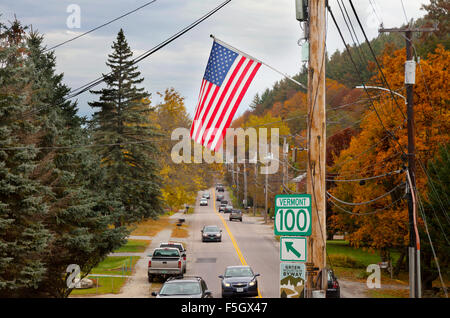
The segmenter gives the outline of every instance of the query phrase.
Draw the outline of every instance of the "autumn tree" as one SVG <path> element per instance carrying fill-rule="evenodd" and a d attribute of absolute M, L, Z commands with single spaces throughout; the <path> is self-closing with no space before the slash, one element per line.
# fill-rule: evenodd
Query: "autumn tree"
<path fill-rule="evenodd" d="M 352 139 L 348 148 L 342 151 L 336 160 L 331 172 L 336 174 L 335 179 L 358 179 L 375 176 L 384 176 L 362 182 L 336 182 L 336 186 L 328 191 L 335 198 L 330 198 L 336 213 L 332 219 L 333 229 L 349 232 L 349 240 L 353 246 L 366 246 L 373 249 L 380 249 L 389 258 L 389 249 L 395 248 L 404 252 L 409 240 L 408 231 L 408 217 L 402 184 L 405 180 L 405 174 L 398 171 L 405 168 L 406 158 L 404 154 L 407 148 L 408 137 L 405 122 L 405 104 L 400 100 L 395 102 L 387 95 L 373 102 L 373 106 L 366 112 L 360 125 L 361 133 Z M 419 162 L 425 163 L 434 156 L 439 146 L 448 142 L 449 120 L 450 113 L 448 109 L 449 93 L 448 84 L 450 52 L 439 46 L 436 51 L 421 61 L 422 73 L 416 77 L 415 93 L 416 157 Z M 380 62 L 384 66 L 383 71 L 393 90 L 403 87 L 403 78 L 404 50 L 399 50 L 390 55 L 383 55 Z M 425 174 L 419 163 L 416 179 L 418 192 L 427 194 Z M 354 203 L 366 203 L 368 204 L 346 205 L 339 201 Z"/>

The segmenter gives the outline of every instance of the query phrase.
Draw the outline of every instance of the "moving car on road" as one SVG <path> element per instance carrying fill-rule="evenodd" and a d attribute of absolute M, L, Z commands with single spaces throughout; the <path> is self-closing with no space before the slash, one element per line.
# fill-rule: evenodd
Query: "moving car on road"
<path fill-rule="evenodd" d="M 233 209 L 233 206 L 231 205 L 226 205 L 225 210 L 224 208 L 224 213 L 231 213 Z"/>
<path fill-rule="evenodd" d="M 241 211 L 236 209 L 232 209 L 232 212 L 230 213 L 229 220 L 231 221 L 236 219 L 242 222 L 242 213 Z"/>
<path fill-rule="evenodd" d="M 219 207 L 219 212 L 224 212 L 226 205 L 227 207 L 228 201 L 226 200 L 222 200 Z"/>
<path fill-rule="evenodd" d="M 260 276 L 260 274 L 255 274 L 250 266 L 228 266 L 225 271 L 224 275 L 220 275 L 222 288 L 222 298 L 233 296 L 258 296 L 258 283 L 256 277 Z"/>
<path fill-rule="evenodd" d="M 212 298 L 212 293 L 208 290 L 206 282 L 200 277 L 189 277 L 176 277 L 170 278 L 164 283 L 159 292 L 152 292 L 152 296 L 156 296 L 158 298 Z"/>
<path fill-rule="evenodd" d="M 223 186 L 219 186 L 215 188 L 217 189 L 216 190 L 219 192 L 224 192 L 224 187 Z"/>
<path fill-rule="evenodd" d="M 216 201 L 222 201 L 224 199 L 224 195 L 217 195 L 216 197 Z"/>
<path fill-rule="evenodd" d="M 203 197 L 200 201 L 200 206 L 208 206 L 208 201 L 204 198 Z"/>
<path fill-rule="evenodd" d="M 210 199 L 210 193 L 209 192 L 205 192 L 202 196 L 202 198 L 209 199 Z"/>
<path fill-rule="evenodd" d="M 214 225 L 209 225 L 211 226 L 204 226 L 202 230 L 201 229 L 202 235 L 202 242 L 211 241 L 216 241 L 221 242 L 222 235 L 222 231 L 218 226 Z"/>

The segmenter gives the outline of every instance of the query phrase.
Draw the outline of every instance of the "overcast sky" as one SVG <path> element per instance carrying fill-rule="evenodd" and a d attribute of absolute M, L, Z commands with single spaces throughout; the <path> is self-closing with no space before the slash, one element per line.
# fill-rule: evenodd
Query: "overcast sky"
<path fill-rule="evenodd" d="M 295 0 L 232 0 L 229 4 L 197 27 L 140 63 L 139 68 L 145 78 L 143 85 L 152 96 L 152 104 L 160 102 L 156 92 L 163 92 L 166 88 L 173 87 L 185 98 L 187 110 L 192 115 L 195 108 L 202 79 L 212 45 L 211 34 L 289 75 L 297 74 L 301 67 L 301 48 L 297 43 L 303 33 L 295 17 Z M 135 56 L 155 46 L 217 6 L 225 0 L 158 0 L 151 5 L 97 31 L 56 49 L 57 71 L 64 73 L 65 84 L 74 89 L 108 72 L 105 62 L 118 31 L 122 27 Z M 45 35 L 45 44 L 50 47 L 91 29 L 142 5 L 150 0 L 2 0 L 0 5 L 1 21 L 5 23 L 16 15 L 20 21 Z M 406 22 L 401 0 L 352 0 L 369 38 L 377 36 L 379 22 L 383 22 L 385 27 L 399 27 Z M 264 66 L 259 70 L 239 108 L 236 117 L 245 111 L 256 93 L 260 93 L 281 79 L 280 75 Z M 422 4 L 427 4 L 430 0 L 403 0 L 407 19 L 417 19 L 426 13 L 420 9 Z M 328 25 L 327 48 L 330 53 L 344 48 L 330 17 Z M 67 24 L 67 18 L 72 14 L 66 10 L 72 4 L 77 4 L 81 10 L 80 28 L 70 28 Z M 90 115 L 93 111 L 86 103 L 96 98 L 88 92 L 78 97 L 80 115 Z M 330 0 L 330 4 L 343 30 L 345 25 L 335 0 Z M 352 10 L 346 0 L 347 10 Z"/>

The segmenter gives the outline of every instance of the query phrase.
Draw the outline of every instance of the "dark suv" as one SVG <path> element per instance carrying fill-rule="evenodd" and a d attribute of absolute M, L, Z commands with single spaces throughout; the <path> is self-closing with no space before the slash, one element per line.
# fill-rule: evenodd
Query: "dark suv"
<path fill-rule="evenodd" d="M 152 292 L 152 296 L 156 296 L 158 298 L 212 298 L 212 293 L 208 290 L 206 282 L 200 277 L 192 276 L 185 276 L 183 277 L 176 277 L 170 278 L 164 283 L 159 292 Z"/>
<path fill-rule="evenodd" d="M 230 214 L 229 219 L 230 221 L 235 220 L 235 219 L 240 221 L 241 223 L 242 221 L 242 212 L 239 210 L 235 209 L 234 208 Z"/>

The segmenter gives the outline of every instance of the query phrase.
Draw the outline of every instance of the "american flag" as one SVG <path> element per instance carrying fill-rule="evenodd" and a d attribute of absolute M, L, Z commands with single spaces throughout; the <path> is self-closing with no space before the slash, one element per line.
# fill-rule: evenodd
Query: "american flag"
<path fill-rule="evenodd" d="M 201 86 L 193 123 L 190 132 L 190 137 L 196 142 L 201 144 L 211 150 L 218 151 L 221 146 L 226 133 L 226 129 L 229 127 L 238 107 L 244 96 L 251 82 L 261 65 L 261 62 L 255 60 L 215 40 L 210 55 Z"/>

